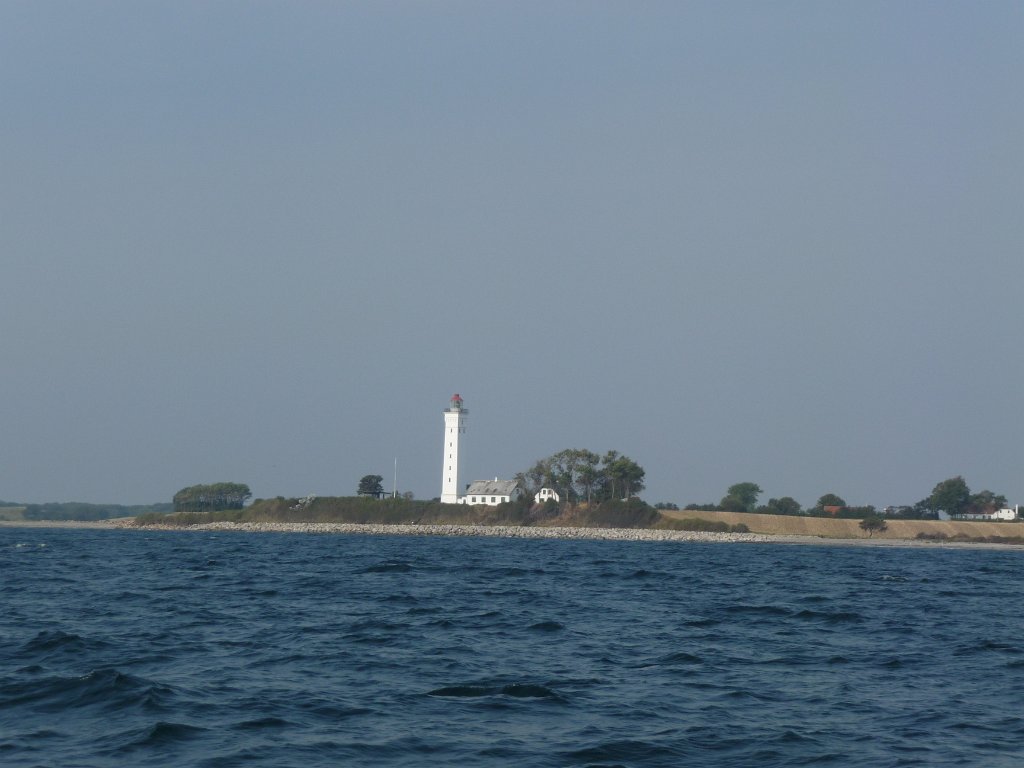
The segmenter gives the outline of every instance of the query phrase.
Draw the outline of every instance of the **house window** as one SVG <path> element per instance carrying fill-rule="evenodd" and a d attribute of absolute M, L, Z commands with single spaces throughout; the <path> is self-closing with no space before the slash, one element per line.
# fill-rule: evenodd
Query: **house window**
<path fill-rule="evenodd" d="M 495 497 L 492 496 L 491 499 L 491 504 L 496 503 L 496 501 Z"/>

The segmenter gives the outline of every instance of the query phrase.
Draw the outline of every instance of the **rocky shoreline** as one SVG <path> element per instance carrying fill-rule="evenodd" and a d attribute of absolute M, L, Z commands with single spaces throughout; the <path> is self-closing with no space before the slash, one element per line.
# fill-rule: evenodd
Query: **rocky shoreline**
<path fill-rule="evenodd" d="M 186 526 L 135 526 L 132 519 L 116 522 L 116 527 L 143 530 L 168 530 L 221 532 L 430 536 L 499 537 L 529 539 L 576 539 L 618 541 L 768 544 L 803 544 L 847 546 L 1014 549 L 1022 549 L 1012 545 L 969 542 L 947 542 L 901 539 L 864 539 L 826 538 L 817 536 L 727 532 L 682 531 L 678 530 L 568 527 L 434 524 L 344 524 L 338 523 L 218 522 Z"/>
<path fill-rule="evenodd" d="M 400 524 L 396 525 L 372 524 L 247 522 L 242 523 L 214 522 L 183 527 L 179 526 L 147 525 L 141 530 L 168 530 L 273 533 L 386 535 L 439 536 L 476 536 L 542 539 L 584 539 L 630 541 L 673 541 L 751 543 L 767 543 L 779 538 L 762 534 L 676 531 L 672 530 L 522 526 L 490 526 L 443 524 Z M 116 527 L 135 528 L 134 524 L 122 522 Z"/>
<path fill-rule="evenodd" d="M 501 537 L 527 539 L 575 539 L 621 541 L 768 544 L 799 544 L 870 547 L 916 547 L 962 549 L 995 549 L 1023 551 L 1024 547 L 1010 544 L 906 539 L 852 538 L 835 538 L 807 535 L 684 531 L 675 530 L 525 526 L 433 524 L 344 524 L 340 523 L 218 522 L 185 526 L 157 525 L 138 526 L 133 517 L 99 521 L 0 521 L 0 527 L 41 528 L 67 528 L 101 530 L 167 531 L 190 532 L 337 534 L 345 535 Z"/>

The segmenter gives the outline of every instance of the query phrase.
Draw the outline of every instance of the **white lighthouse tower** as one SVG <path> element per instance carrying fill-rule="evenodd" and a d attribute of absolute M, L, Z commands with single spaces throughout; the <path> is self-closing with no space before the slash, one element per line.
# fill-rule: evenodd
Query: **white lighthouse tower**
<path fill-rule="evenodd" d="M 459 446 L 460 436 L 465 433 L 465 421 L 469 410 L 463 407 L 463 400 L 459 394 L 454 394 L 451 399 L 449 407 L 444 410 L 445 429 L 444 434 L 444 459 L 442 471 L 442 490 L 440 499 L 441 503 L 455 504 L 459 502 Z"/>

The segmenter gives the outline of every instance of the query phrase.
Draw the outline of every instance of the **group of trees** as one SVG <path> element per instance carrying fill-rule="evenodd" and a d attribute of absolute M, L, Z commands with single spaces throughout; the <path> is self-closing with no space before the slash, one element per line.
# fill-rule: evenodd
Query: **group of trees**
<path fill-rule="evenodd" d="M 744 482 L 730 486 L 719 504 L 689 504 L 684 509 L 693 510 L 750 512 L 786 515 L 827 516 L 862 519 L 882 517 L 873 505 L 851 506 L 839 495 L 832 493 L 823 494 L 812 507 L 805 509 L 793 497 L 770 498 L 765 505 L 758 506 L 757 500 L 763 490 L 756 483 Z M 944 513 L 952 516 L 990 512 L 1007 506 L 1006 496 L 986 490 L 973 494 L 962 477 L 958 476 L 939 482 L 929 496 L 912 506 L 886 508 L 886 516 L 910 519 L 933 519 Z"/>
<path fill-rule="evenodd" d="M 545 486 L 557 491 L 565 502 L 573 504 L 583 501 L 590 503 L 618 499 L 629 499 L 644 490 L 645 470 L 633 460 L 613 450 L 606 452 L 603 456 L 585 449 L 566 449 L 536 462 L 531 468 L 516 475 L 515 479 L 531 496 Z"/>
<path fill-rule="evenodd" d="M 929 496 L 915 504 L 911 509 L 917 512 L 924 512 L 936 515 L 941 512 L 953 516 L 965 514 L 974 514 L 989 513 L 1007 506 L 1006 496 L 985 490 L 972 494 L 962 475 L 940 481 Z"/>
<path fill-rule="evenodd" d="M 771 498 L 764 504 L 759 506 L 757 500 L 763 491 L 758 484 L 751 482 L 741 482 L 729 487 L 725 495 L 718 504 L 688 504 L 686 510 L 749 512 L 765 514 L 819 516 L 831 516 L 860 519 L 878 514 L 874 506 L 849 506 L 844 499 L 833 493 L 826 493 L 819 498 L 814 506 L 804 509 L 798 501 L 789 496 Z"/>
<path fill-rule="evenodd" d="M 218 483 L 206 485 L 196 485 L 184 488 L 176 493 L 173 498 L 174 512 L 202 512 L 235 509 L 242 509 L 245 503 L 252 495 L 248 486 L 244 484 L 232 483 Z"/>

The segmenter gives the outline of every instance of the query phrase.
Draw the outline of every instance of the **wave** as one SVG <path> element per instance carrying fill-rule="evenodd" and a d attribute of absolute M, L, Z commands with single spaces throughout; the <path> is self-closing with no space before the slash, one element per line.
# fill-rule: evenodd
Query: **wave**
<path fill-rule="evenodd" d="M 543 621 L 530 626 L 529 629 L 534 631 L 551 632 L 561 631 L 561 630 L 565 629 L 564 625 L 556 621 Z"/>
<path fill-rule="evenodd" d="M 148 748 L 164 748 L 182 742 L 194 739 L 202 735 L 208 729 L 201 727 L 183 723 L 165 722 L 161 721 L 139 732 L 133 740 L 117 748 L 116 752 L 123 753 Z"/>
<path fill-rule="evenodd" d="M 242 721 L 230 726 L 234 730 L 252 731 L 269 729 L 284 728 L 294 725 L 287 720 L 274 716 L 267 716 L 259 718 Z"/>
<path fill-rule="evenodd" d="M 681 761 L 670 763 L 682 765 L 682 760 L 686 755 L 684 750 L 676 747 L 635 740 L 611 741 L 577 750 L 562 753 L 563 757 L 573 762 L 599 763 L 604 768 L 609 761 L 619 764 L 638 765 L 636 764 L 669 765 L 663 761 L 668 759 Z"/>
<path fill-rule="evenodd" d="M 863 621 L 864 617 L 860 613 L 848 611 L 816 611 L 805 609 L 795 614 L 795 618 L 809 620 L 820 621 L 829 624 L 835 624 L 857 622 Z"/>
<path fill-rule="evenodd" d="M 40 632 L 22 646 L 15 655 L 21 658 L 48 658 L 60 654 L 80 654 L 91 651 L 101 649 L 110 645 L 105 641 L 85 638 L 77 634 L 65 632 L 61 630 L 46 630 Z"/>
<path fill-rule="evenodd" d="M 723 607 L 725 612 L 733 614 L 745 614 L 763 616 L 789 616 L 793 612 L 787 607 L 775 605 L 735 604 Z"/>
<path fill-rule="evenodd" d="M 21 681 L 0 687 L 0 707 L 26 706 L 38 712 L 62 712 L 70 708 L 95 708 L 104 712 L 116 712 L 131 709 L 140 709 L 146 711 L 162 711 L 176 695 L 176 691 L 170 687 L 112 669 L 100 669 L 79 677 L 53 677 L 42 680 Z"/>
<path fill-rule="evenodd" d="M 975 643 L 963 644 L 953 650 L 953 656 L 968 656 L 990 652 L 998 652 L 1013 655 L 1018 655 L 1024 652 L 1019 646 L 1014 644 L 1000 641 L 990 640 L 986 640 Z"/>
<path fill-rule="evenodd" d="M 565 697 L 545 685 L 516 683 L 503 685 L 475 684 L 446 686 L 429 691 L 426 695 L 435 697 L 452 698 L 475 698 L 497 696 L 503 696 L 520 699 L 543 699 L 557 701 L 565 701 Z"/>
<path fill-rule="evenodd" d="M 363 574 L 386 573 L 405 573 L 413 570 L 413 566 L 406 562 L 395 562 L 387 561 L 366 568 L 357 572 Z"/>
<path fill-rule="evenodd" d="M 328 722 L 334 723 L 354 717 L 379 714 L 371 708 L 354 706 L 346 706 L 333 699 L 322 696 L 316 696 L 308 699 L 301 699 L 291 707 L 300 712 Z M 265 701 L 253 701 L 251 707 L 256 708 L 267 705 Z"/>
<path fill-rule="evenodd" d="M 530 575 L 532 571 L 519 567 L 507 567 L 509 568 L 489 569 L 487 570 L 486 574 L 489 578 L 500 577 L 521 577 Z"/>
<path fill-rule="evenodd" d="M 657 663 L 670 665 L 675 664 L 699 664 L 704 662 L 700 656 L 685 652 L 676 652 L 663 657 Z"/>

